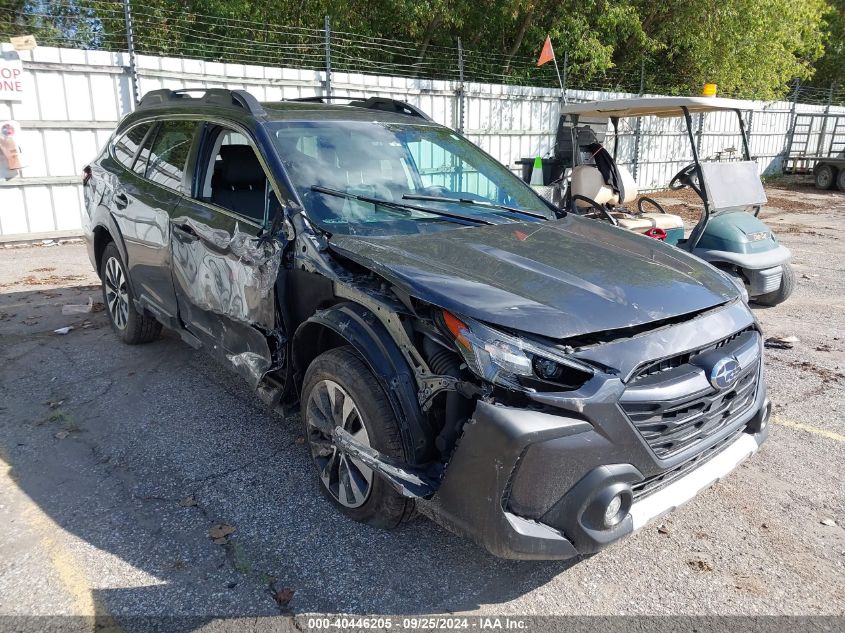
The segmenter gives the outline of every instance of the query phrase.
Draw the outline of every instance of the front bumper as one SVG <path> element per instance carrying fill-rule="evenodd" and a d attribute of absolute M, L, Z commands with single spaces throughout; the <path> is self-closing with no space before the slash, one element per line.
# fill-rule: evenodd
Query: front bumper
<path fill-rule="evenodd" d="M 723 262 L 738 266 L 740 268 L 751 270 L 761 270 L 783 265 L 791 261 L 791 253 L 789 249 L 779 244 L 775 248 L 765 251 L 754 253 L 741 253 L 730 251 L 713 250 L 700 248 L 693 251 L 694 255 L 711 263 L 718 263 Z"/>
<path fill-rule="evenodd" d="M 432 497 L 419 503 L 420 510 L 456 533 L 469 537 L 499 557 L 523 559 L 563 559 L 595 552 L 681 505 L 727 474 L 767 439 L 770 407 L 762 371 L 762 339 L 747 308 L 739 301 L 723 308 L 668 328 L 587 348 L 577 355 L 600 366 L 617 368 L 595 376 L 576 391 L 529 394 L 536 407 L 518 408 L 479 402 L 445 470 L 439 488 Z M 733 387 L 712 392 L 705 376 L 713 353 L 733 355 L 743 370 Z M 677 368 L 656 374 L 655 380 L 637 378 L 656 361 L 663 363 L 669 350 L 700 350 L 693 360 L 686 356 Z M 622 503 L 609 528 L 603 512 L 617 494 Z M 686 426 L 699 406 L 714 413 L 700 424 Z M 653 415 L 664 421 L 668 432 L 655 435 Z M 673 419 L 678 408 L 691 411 Z"/>
<path fill-rule="evenodd" d="M 651 495 L 633 504 L 630 511 L 633 531 L 637 531 L 655 519 L 672 511 L 691 500 L 701 492 L 722 479 L 743 461 L 755 453 L 767 436 L 768 432 L 768 424 L 762 431 L 753 434 L 745 432 L 714 457 L 690 473 Z"/>
<path fill-rule="evenodd" d="M 630 495 L 632 487 L 646 478 L 634 465 L 626 463 L 600 465 L 587 471 L 543 517 L 531 518 L 516 513 L 510 502 L 514 477 L 527 450 L 530 446 L 556 449 L 556 462 L 578 468 L 584 457 L 579 447 L 597 441 L 595 430 L 586 422 L 543 413 L 480 403 L 449 466 L 439 489 L 431 500 L 418 502 L 421 512 L 456 533 L 475 541 L 496 556 L 511 559 L 565 559 L 596 552 L 682 505 L 724 477 L 759 448 L 768 436 L 770 405 L 761 386 L 757 405 L 728 440 L 712 457 L 656 492 L 623 506 L 624 518 L 611 528 L 596 526 L 596 504 L 601 510 L 614 494 Z M 542 498 L 550 482 L 535 480 L 534 484 Z M 553 457 L 547 450 L 543 459 Z"/>

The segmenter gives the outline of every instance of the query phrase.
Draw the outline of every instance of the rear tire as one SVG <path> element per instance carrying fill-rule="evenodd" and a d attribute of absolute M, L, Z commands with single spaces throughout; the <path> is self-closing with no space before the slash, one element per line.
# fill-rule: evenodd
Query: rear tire
<path fill-rule="evenodd" d="M 782 279 L 780 287 L 776 290 L 766 294 L 751 298 L 751 301 L 766 306 L 775 306 L 785 301 L 792 293 L 796 284 L 796 280 L 795 273 L 790 262 L 783 265 Z"/>
<path fill-rule="evenodd" d="M 101 260 L 100 276 L 102 280 L 103 301 L 112 329 L 124 343 L 131 345 L 146 343 L 155 340 L 161 333 L 162 325 L 153 318 L 140 313 L 135 309 L 133 296 L 129 285 L 126 267 L 114 242 L 110 242 L 105 248 Z"/>
<path fill-rule="evenodd" d="M 837 170 L 831 165 L 823 164 L 818 167 L 815 172 L 815 187 L 821 190 L 829 190 L 837 181 Z"/>
<path fill-rule="evenodd" d="M 837 176 L 836 184 L 839 191 L 845 192 L 845 169 L 840 169 Z"/>
<path fill-rule="evenodd" d="M 343 347 L 330 350 L 320 355 L 309 365 L 304 378 L 301 399 L 301 411 L 306 437 L 319 478 L 322 492 L 338 510 L 354 520 L 380 528 L 391 529 L 413 518 L 415 504 L 412 500 L 402 496 L 383 478 L 358 462 L 337 451 L 331 439 L 314 422 L 337 426 L 341 425 L 359 441 L 374 448 L 385 455 L 406 462 L 399 425 L 389 400 L 378 381 L 352 347 Z"/>

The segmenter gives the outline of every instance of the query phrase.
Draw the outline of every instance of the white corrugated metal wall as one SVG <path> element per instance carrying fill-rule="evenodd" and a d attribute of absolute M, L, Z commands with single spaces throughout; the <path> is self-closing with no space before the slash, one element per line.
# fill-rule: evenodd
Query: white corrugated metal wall
<path fill-rule="evenodd" d="M 20 144 L 27 164 L 20 177 L 0 182 L 0 241 L 79 233 L 81 204 L 80 171 L 104 144 L 121 117 L 132 109 L 127 55 L 121 53 L 40 47 L 20 54 L 25 67 L 26 97 L 22 103 L 0 102 L 0 120 L 15 119 L 22 125 Z M 548 152 L 552 144 L 557 123 L 560 92 L 553 89 L 469 83 L 465 85 L 464 132 L 473 141 L 512 169 L 519 158 Z M 158 88 L 223 87 L 248 89 L 260 100 L 270 101 L 321 94 L 324 87 L 324 73 L 316 71 L 218 63 L 190 59 L 138 56 L 137 65 L 141 93 Z M 459 109 L 455 82 L 356 74 L 333 73 L 332 93 L 339 96 L 387 96 L 412 102 L 442 124 L 458 128 Z M 636 181 L 644 189 L 661 187 L 690 157 L 680 119 L 642 119 Z M 792 104 L 788 102 L 744 102 L 750 112 L 751 152 L 759 157 L 761 170 L 777 172 L 787 141 Z M 724 113 L 704 116 L 699 142 L 704 157 L 732 146 L 741 147 L 735 119 Z M 634 165 L 634 122 L 620 129 L 620 162 Z M 570 100 L 588 100 L 630 96 L 623 93 L 569 91 Z M 824 107 L 798 104 L 798 112 L 822 111 Z"/>

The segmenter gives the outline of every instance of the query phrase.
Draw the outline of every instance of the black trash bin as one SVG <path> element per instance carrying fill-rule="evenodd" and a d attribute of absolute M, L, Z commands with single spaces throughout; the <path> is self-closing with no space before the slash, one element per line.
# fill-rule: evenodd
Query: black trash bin
<path fill-rule="evenodd" d="M 542 158 L 543 185 L 547 186 L 559 179 L 563 172 L 563 165 L 560 160 L 553 158 Z M 515 162 L 521 167 L 521 176 L 525 183 L 530 183 L 536 157 L 526 157 Z"/>

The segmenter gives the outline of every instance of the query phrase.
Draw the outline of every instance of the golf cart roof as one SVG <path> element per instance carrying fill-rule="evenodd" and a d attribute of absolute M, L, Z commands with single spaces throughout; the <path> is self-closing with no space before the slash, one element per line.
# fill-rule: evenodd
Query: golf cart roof
<path fill-rule="evenodd" d="M 735 100 L 712 97 L 641 97 L 637 98 L 619 99 L 570 104 L 561 107 L 560 115 L 577 115 L 585 117 L 595 116 L 616 117 L 659 116 L 667 117 L 672 116 L 682 116 L 681 108 L 686 107 L 690 113 L 694 113 L 714 111 L 734 111 L 743 107 L 743 102 Z"/>

